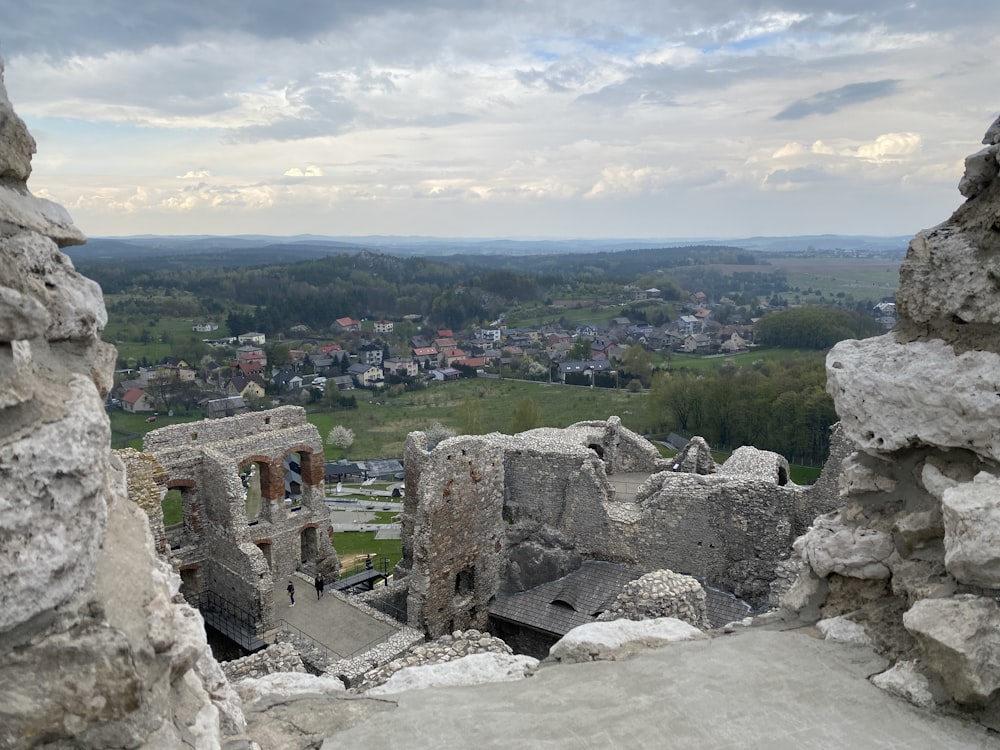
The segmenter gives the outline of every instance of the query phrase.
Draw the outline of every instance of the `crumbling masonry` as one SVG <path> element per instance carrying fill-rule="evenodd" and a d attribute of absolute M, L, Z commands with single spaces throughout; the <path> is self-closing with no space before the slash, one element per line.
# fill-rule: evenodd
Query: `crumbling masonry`
<path fill-rule="evenodd" d="M 459 629 L 487 627 L 490 602 L 497 593 L 520 592 L 568 574 L 586 560 L 603 560 L 646 571 L 664 568 L 702 577 L 759 604 L 765 602 L 779 562 L 788 556 L 793 541 L 817 515 L 835 506 L 836 495 L 825 482 L 818 491 L 788 483 L 788 463 L 779 455 L 743 447 L 720 468 L 707 474 L 689 473 L 659 455 L 654 446 L 612 417 L 605 421 L 581 422 L 564 429 L 542 428 L 511 436 L 498 434 L 449 438 L 428 451 L 424 433 L 411 433 L 405 446 L 406 502 L 403 524 L 403 556 L 396 578 L 405 578 L 408 622 L 435 637 Z M 612 478 L 624 474 L 636 475 L 642 483 L 635 492 L 618 492 Z"/>
<path fill-rule="evenodd" d="M 263 630 L 273 621 L 273 579 L 286 577 L 302 565 L 333 555 L 330 514 L 324 502 L 324 456 L 321 438 L 301 407 L 288 406 L 234 417 L 166 427 L 148 433 L 144 441 L 144 453 L 154 458 L 163 469 L 162 484 L 168 489 L 180 489 L 183 500 L 183 522 L 163 529 L 164 541 L 157 539 L 157 548 L 166 547 L 182 578 L 182 593 L 193 596 L 209 591 L 251 613 Z M 260 491 L 260 511 L 248 513 L 246 481 L 251 467 Z"/>

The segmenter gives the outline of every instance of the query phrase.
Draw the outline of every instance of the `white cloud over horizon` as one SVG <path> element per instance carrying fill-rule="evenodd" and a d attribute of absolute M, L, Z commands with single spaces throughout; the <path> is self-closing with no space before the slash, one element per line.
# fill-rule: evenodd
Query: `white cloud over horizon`
<path fill-rule="evenodd" d="M 1000 103 L 982 100 L 994 80 L 990 51 L 1000 36 L 1000 6 L 982 0 L 946 5 L 924 1 L 852 0 L 829 12 L 806 0 L 778 0 L 770 3 L 639 0 L 628 4 L 559 0 L 505 6 L 473 0 L 302 1 L 281 10 L 259 0 L 181 0 L 162 8 L 118 0 L 38 0 L 24 7 L 0 0 L 8 22 L 0 36 L 8 96 L 39 142 L 30 189 L 64 205 L 89 235 L 246 233 L 355 235 L 690 237 L 824 233 L 909 234 L 944 219 L 962 200 L 956 188 L 964 155 L 975 152 Z"/>

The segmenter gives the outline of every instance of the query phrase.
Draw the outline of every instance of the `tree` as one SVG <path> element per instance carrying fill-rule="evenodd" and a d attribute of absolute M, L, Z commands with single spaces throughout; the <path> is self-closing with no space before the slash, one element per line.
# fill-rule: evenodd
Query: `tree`
<path fill-rule="evenodd" d="M 621 368 L 623 372 L 630 376 L 630 379 L 638 379 L 644 387 L 649 387 L 653 370 L 652 358 L 648 351 L 640 344 L 633 344 L 625 353 L 622 360 Z"/>
<path fill-rule="evenodd" d="M 327 443 L 340 448 L 345 459 L 348 457 L 348 453 L 353 443 L 355 438 L 353 430 L 342 425 L 336 425 L 330 432 L 327 437 Z"/>
<path fill-rule="evenodd" d="M 427 448 L 431 449 L 444 440 L 451 437 L 455 436 L 455 430 L 448 427 L 444 427 L 440 422 L 436 422 L 423 431 L 427 440 Z"/>
<path fill-rule="evenodd" d="M 588 338 L 580 338 L 575 341 L 569 350 L 568 357 L 571 361 L 587 361 L 591 360 L 591 351 L 592 341 Z"/>
<path fill-rule="evenodd" d="M 541 426 L 541 413 L 539 405 L 537 401 L 530 397 L 525 397 L 518 402 L 513 413 L 511 431 L 512 435 L 518 433 Z"/>
<path fill-rule="evenodd" d="M 268 362 L 274 369 L 280 369 L 292 363 L 289 344 L 283 343 L 278 343 L 271 347 L 268 357 Z"/>

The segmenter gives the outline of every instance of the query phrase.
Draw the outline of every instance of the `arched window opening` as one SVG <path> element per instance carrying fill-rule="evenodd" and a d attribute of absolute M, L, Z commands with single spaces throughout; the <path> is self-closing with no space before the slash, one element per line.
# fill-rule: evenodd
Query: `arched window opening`
<path fill-rule="evenodd" d="M 305 563 L 318 558 L 317 531 L 315 527 L 308 527 L 303 529 L 300 535 L 301 561 Z"/>
<path fill-rule="evenodd" d="M 261 478 L 262 472 L 259 463 L 254 462 L 240 468 L 240 479 L 244 489 L 246 514 L 249 525 L 259 522 L 263 506 L 261 487 Z"/>
<path fill-rule="evenodd" d="M 161 505 L 164 526 L 168 529 L 182 525 L 184 520 L 183 493 L 180 488 L 175 487 L 168 489 L 161 501 Z"/>
<path fill-rule="evenodd" d="M 467 595 L 473 592 L 475 584 L 475 573 L 473 569 L 469 568 L 461 571 L 457 574 L 455 581 L 455 592 L 459 595 Z"/>
<path fill-rule="evenodd" d="M 302 502 L 302 484 L 303 486 L 302 454 L 297 452 L 287 455 L 284 459 L 284 495 L 286 503 L 294 507 L 300 506 Z"/>
<path fill-rule="evenodd" d="M 256 544 L 263 554 L 269 569 L 273 570 L 272 553 L 272 546 L 270 542 L 261 541 Z"/>

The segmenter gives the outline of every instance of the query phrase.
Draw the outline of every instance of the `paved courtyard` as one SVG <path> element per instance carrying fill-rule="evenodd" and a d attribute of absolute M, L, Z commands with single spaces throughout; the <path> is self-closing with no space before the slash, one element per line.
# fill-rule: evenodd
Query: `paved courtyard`
<path fill-rule="evenodd" d="M 350 605 L 345 597 L 328 589 L 318 601 L 312 581 L 296 574 L 292 579 L 276 579 L 274 588 L 275 620 L 283 620 L 342 657 L 346 657 L 387 639 L 396 629 L 391 625 L 376 619 Z M 286 589 L 289 580 L 293 581 L 296 591 L 294 607 L 290 607 Z"/>

